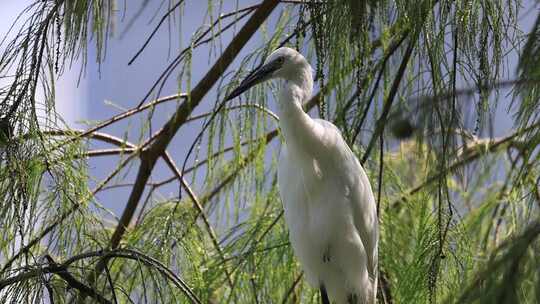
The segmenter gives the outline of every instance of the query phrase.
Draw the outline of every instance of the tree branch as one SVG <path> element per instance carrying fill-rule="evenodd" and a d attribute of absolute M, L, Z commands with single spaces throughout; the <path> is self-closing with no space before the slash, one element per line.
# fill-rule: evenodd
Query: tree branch
<path fill-rule="evenodd" d="M 192 201 L 198 212 L 202 217 L 207 231 L 212 241 L 212 242 L 222 261 L 227 260 L 220 245 L 216 235 L 204 210 L 199 200 L 193 191 L 189 186 L 174 162 L 166 151 L 163 157 L 166 163 L 173 172 L 185 190 Z M 229 271 L 226 265 L 224 265 L 224 270 L 229 284 L 232 289 L 232 285 L 233 287 L 233 282 Z M 174 213 L 178 205 L 175 205 L 173 212 Z"/>

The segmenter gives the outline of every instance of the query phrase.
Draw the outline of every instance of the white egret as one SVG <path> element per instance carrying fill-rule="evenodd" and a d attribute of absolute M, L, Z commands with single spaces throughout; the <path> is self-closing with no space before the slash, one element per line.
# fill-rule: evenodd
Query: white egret
<path fill-rule="evenodd" d="M 325 120 L 313 119 L 303 111 L 302 105 L 311 97 L 313 86 L 312 69 L 306 59 L 295 50 L 284 47 L 276 50 L 268 57 L 263 65 L 244 80 L 226 99 L 232 99 L 260 82 L 276 78 L 285 80 L 279 95 L 279 106 L 280 128 L 285 140 L 281 148 L 278 172 L 278 183 L 291 243 L 295 254 L 300 262 L 309 284 L 320 289 L 322 303 L 372 304 L 376 302 L 378 247 L 378 227 L 375 201 L 369 181 L 358 160 L 346 143 L 337 127 Z"/>

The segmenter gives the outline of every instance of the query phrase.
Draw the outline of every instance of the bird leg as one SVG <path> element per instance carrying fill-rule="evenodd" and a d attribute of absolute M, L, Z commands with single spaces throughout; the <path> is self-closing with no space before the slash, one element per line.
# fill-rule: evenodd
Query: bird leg
<path fill-rule="evenodd" d="M 327 294 L 326 289 L 322 283 L 320 287 L 321 300 L 322 304 L 330 304 L 330 301 Z"/>

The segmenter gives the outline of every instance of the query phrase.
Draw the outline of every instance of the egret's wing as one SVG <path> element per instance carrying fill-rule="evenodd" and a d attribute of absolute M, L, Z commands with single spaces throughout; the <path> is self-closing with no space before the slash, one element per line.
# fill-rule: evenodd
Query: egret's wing
<path fill-rule="evenodd" d="M 375 201 L 371 186 L 368 178 L 360 163 L 343 138 L 338 128 L 328 121 L 319 119 L 313 119 L 316 123 L 325 128 L 325 138 L 328 139 L 332 138 L 332 148 L 339 162 L 343 164 L 342 173 L 344 177 L 344 181 L 350 190 L 350 200 L 355 226 L 363 243 L 368 259 L 368 270 L 371 278 L 376 278 L 376 270 L 378 258 L 378 224 Z"/>
<path fill-rule="evenodd" d="M 356 180 L 351 201 L 355 225 L 364 243 L 368 260 L 368 269 L 371 277 L 375 279 L 377 270 L 378 256 L 378 222 L 376 210 L 376 205 L 371 186 L 366 174 L 358 161 L 354 155 L 352 155 L 357 164 L 357 176 L 360 177 Z"/>

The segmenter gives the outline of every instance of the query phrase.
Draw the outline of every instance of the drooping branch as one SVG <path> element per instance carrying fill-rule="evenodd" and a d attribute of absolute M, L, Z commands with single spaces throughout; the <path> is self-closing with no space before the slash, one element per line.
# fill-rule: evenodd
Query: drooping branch
<path fill-rule="evenodd" d="M 0 273 L 6 272 L 16 260 L 20 258 L 23 254 L 28 253 L 30 249 L 38 244 L 50 233 L 54 231 L 54 229 L 60 225 L 69 218 L 74 212 L 78 211 L 80 207 L 84 205 L 84 203 L 107 185 L 135 156 L 137 154 L 132 154 L 120 162 L 117 166 L 107 177 L 103 179 L 95 189 L 89 193 L 82 199 L 78 201 L 75 201 L 67 195 L 67 198 L 72 204 L 71 208 L 62 213 L 61 215 L 45 228 L 36 236 L 30 240 L 27 244 L 22 247 L 11 257 L 5 263 L 0 271 Z"/>
<path fill-rule="evenodd" d="M 116 258 L 120 258 L 132 260 L 143 264 L 157 271 L 164 277 L 170 281 L 182 291 L 191 303 L 202 303 L 188 285 L 178 276 L 159 261 L 138 251 L 129 249 L 116 249 L 114 250 L 102 250 L 83 253 L 73 256 L 61 263 L 56 263 L 48 257 L 48 264 L 44 265 L 29 266 L 26 270 L 16 275 L 0 280 L 0 291 L 8 286 L 23 281 L 39 277 L 45 273 L 57 274 L 65 279 L 67 278 L 71 283 L 75 283 L 73 287 L 79 289 L 84 295 L 92 297 L 101 303 L 112 303 L 99 295 L 94 290 L 75 279 L 78 283 L 72 280 L 72 275 L 66 272 L 73 263 L 83 260 L 93 258 L 103 258 L 107 259 Z"/>
<path fill-rule="evenodd" d="M 112 304 L 112 302 L 108 300 L 103 296 L 95 289 L 88 286 L 73 276 L 67 269 L 68 268 L 63 266 L 56 263 L 53 258 L 49 255 L 45 255 L 45 257 L 48 261 L 54 271 L 50 273 L 54 273 L 60 277 L 72 288 L 79 290 L 83 294 L 92 298 L 99 303 L 104 304 Z"/>

